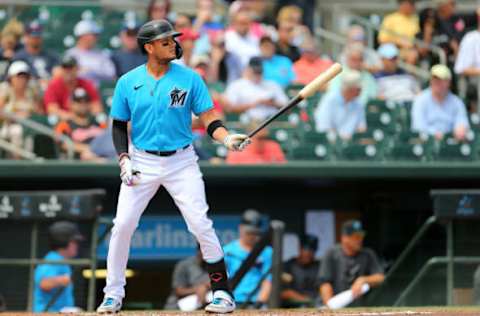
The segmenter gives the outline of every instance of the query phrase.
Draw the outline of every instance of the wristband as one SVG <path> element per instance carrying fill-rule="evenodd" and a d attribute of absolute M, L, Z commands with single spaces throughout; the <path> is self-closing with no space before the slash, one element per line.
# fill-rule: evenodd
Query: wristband
<path fill-rule="evenodd" d="M 214 138 L 213 135 L 216 129 L 222 127 L 226 129 L 226 128 L 221 120 L 214 120 L 209 124 L 207 128 L 207 133 L 211 136 L 209 137 Z"/>

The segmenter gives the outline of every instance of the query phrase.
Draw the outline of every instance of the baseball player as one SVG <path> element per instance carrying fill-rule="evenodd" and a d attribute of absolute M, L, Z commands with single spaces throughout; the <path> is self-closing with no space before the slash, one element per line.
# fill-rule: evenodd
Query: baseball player
<path fill-rule="evenodd" d="M 182 56 L 182 49 L 174 38 L 181 35 L 166 20 L 153 20 L 143 25 L 138 32 L 137 39 L 140 48 L 147 56 L 147 62 L 123 75 L 116 84 L 111 111 L 113 143 L 118 154 L 122 183 L 118 201 L 117 211 L 112 230 L 107 260 L 107 278 L 104 290 L 105 298 L 96 311 L 100 313 L 113 313 L 120 310 L 125 293 L 125 271 L 128 259 L 131 238 L 138 224 L 140 217 L 150 200 L 161 186 L 165 187 L 174 200 L 186 222 L 188 229 L 195 237 L 200 245 L 203 258 L 207 264 L 214 300 L 204 309 L 208 312 L 221 313 L 232 312 L 235 308 L 235 303 L 227 283 L 227 277 L 222 248 L 212 226 L 212 222 L 207 216 L 208 207 L 206 200 L 203 180 L 192 145 L 191 120 L 192 112 L 197 115 L 206 127 L 208 134 L 215 140 L 221 142 L 230 150 L 241 150 L 251 142 L 248 136 L 241 134 L 229 134 L 213 108 L 213 104 L 206 87 L 201 78 L 192 70 L 170 61 Z M 129 144 L 127 129 L 127 121 L 131 126 L 131 151 L 128 150 Z"/>

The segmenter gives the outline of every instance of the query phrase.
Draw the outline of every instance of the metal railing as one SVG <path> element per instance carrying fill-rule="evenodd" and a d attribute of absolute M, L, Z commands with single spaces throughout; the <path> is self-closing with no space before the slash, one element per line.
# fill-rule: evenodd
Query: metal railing
<path fill-rule="evenodd" d="M 441 64 L 447 64 L 447 57 L 445 51 L 439 46 L 431 44 L 419 39 L 415 38 L 410 38 L 396 32 L 390 29 L 380 27 L 376 25 L 367 19 L 364 18 L 357 15 L 351 15 L 350 18 L 355 22 L 366 28 L 368 33 L 368 38 L 373 38 L 373 30 L 379 31 L 384 31 L 391 35 L 393 35 L 402 39 L 412 41 L 416 45 L 420 47 L 429 49 L 433 53 L 437 55 Z M 370 46 L 374 43 L 369 43 Z"/>
<path fill-rule="evenodd" d="M 32 160 L 43 159 L 41 158 L 40 158 L 35 154 L 29 151 L 15 145 L 5 140 L 0 138 L 0 148 L 4 150 L 12 153 L 24 159 Z"/>
<path fill-rule="evenodd" d="M 332 42 L 338 45 L 345 45 L 347 42 L 347 38 L 331 31 L 325 29 L 321 27 L 317 27 L 315 30 L 315 35 Z M 419 67 L 412 65 L 406 63 L 400 60 L 399 63 L 399 67 L 404 70 L 415 75 L 420 78 L 427 81 L 430 77 L 429 72 Z M 376 54 L 376 52 L 373 48 L 366 47 L 365 49 Z"/>
<path fill-rule="evenodd" d="M 66 146 L 67 159 L 71 160 L 74 158 L 75 150 L 74 142 L 66 135 L 56 133 L 54 130 L 44 125 L 34 121 L 30 119 L 21 118 L 12 113 L 3 110 L 0 111 L 0 115 L 23 126 L 33 130 L 38 133 L 47 136 L 51 138 L 55 141 L 61 141 Z"/>

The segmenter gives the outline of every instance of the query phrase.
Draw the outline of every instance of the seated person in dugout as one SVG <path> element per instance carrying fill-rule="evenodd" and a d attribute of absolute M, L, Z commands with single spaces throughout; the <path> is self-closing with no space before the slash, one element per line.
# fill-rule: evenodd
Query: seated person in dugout
<path fill-rule="evenodd" d="M 344 291 L 350 289 L 354 298 L 357 299 L 362 295 L 362 288 L 366 283 L 371 288 L 380 285 L 384 280 L 384 272 L 374 251 L 363 246 L 363 242 L 365 235 L 361 222 L 357 220 L 351 220 L 346 222 L 342 225 L 341 242 L 328 250 L 322 259 L 319 276 L 320 282 L 320 286 L 319 290 L 323 303 L 326 305 L 331 298 Z"/>
<path fill-rule="evenodd" d="M 285 284 L 281 296 L 283 303 L 282 305 L 286 307 L 300 307 L 315 306 L 318 298 L 318 289 L 319 285 L 318 280 L 318 273 L 320 265 L 319 261 L 314 258 L 318 247 L 318 240 L 315 236 L 307 234 L 303 234 L 300 238 L 299 252 L 298 256 L 287 261 L 284 266 L 284 277 L 282 278 Z"/>

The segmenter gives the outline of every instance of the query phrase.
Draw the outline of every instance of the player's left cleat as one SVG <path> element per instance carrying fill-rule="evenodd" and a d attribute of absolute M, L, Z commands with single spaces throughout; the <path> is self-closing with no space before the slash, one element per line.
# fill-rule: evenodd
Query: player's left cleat
<path fill-rule="evenodd" d="M 231 313 L 235 310 L 236 306 L 234 300 L 230 294 L 225 291 L 218 290 L 214 292 L 212 302 L 205 307 L 205 311 L 209 313 L 221 313 L 219 314 Z"/>
<path fill-rule="evenodd" d="M 121 302 L 113 298 L 109 297 L 105 297 L 103 301 L 96 311 L 100 314 L 113 314 L 118 312 L 121 310 L 122 304 Z"/>

